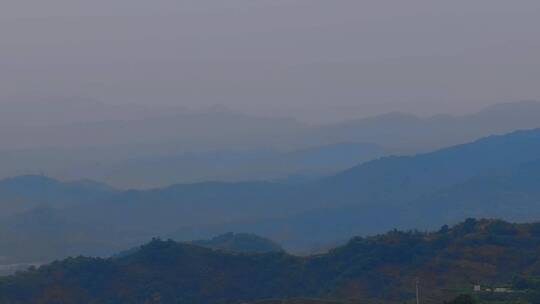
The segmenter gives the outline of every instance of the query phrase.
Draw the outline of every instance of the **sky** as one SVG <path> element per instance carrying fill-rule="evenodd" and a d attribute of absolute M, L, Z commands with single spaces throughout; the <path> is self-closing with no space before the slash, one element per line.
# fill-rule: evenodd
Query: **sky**
<path fill-rule="evenodd" d="M 3 0 L 0 11 L 0 107 L 10 105 L 32 108 L 35 103 L 95 102 L 107 105 L 134 105 L 158 108 L 162 107 L 205 108 L 218 105 L 247 113 L 262 115 L 292 116 L 304 121 L 321 122 L 367 116 L 394 111 L 410 112 L 422 115 L 471 112 L 490 104 L 523 100 L 540 100 L 540 1 L 528 0 L 255 0 Z"/>

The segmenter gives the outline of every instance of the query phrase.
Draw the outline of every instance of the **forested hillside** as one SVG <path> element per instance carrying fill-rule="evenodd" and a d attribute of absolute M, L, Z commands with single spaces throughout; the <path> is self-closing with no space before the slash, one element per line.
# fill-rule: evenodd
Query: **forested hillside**
<path fill-rule="evenodd" d="M 420 279 L 424 303 L 439 303 L 445 299 L 450 299 L 467 290 L 471 291 L 473 284 L 496 286 L 510 286 L 517 275 L 540 276 L 540 224 L 513 224 L 496 220 L 468 220 L 451 228 L 444 226 L 438 231 L 430 233 L 393 231 L 377 236 L 352 239 L 347 245 L 333 249 L 328 254 L 305 257 L 292 256 L 285 253 L 251 254 L 230 253 L 171 241 L 155 240 L 129 255 L 106 259 L 77 257 L 72 258 L 0 280 L 0 303 L 207 303 L 232 303 L 278 298 L 319 298 L 397 303 L 414 298 L 414 287 L 416 278 Z"/>

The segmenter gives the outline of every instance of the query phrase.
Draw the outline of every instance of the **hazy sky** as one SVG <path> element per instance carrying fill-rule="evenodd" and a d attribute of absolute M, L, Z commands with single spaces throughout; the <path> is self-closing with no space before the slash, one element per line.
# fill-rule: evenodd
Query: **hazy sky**
<path fill-rule="evenodd" d="M 0 15 L 0 102 L 24 102 L 61 99 L 92 100 L 113 104 L 133 103 L 150 105 L 161 104 L 200 107 L 221 104 L 248 112 L 300 115 L 304 118 L 321 119 L 327 116 L 367 115 L 389 111 L 404 111 L 422 114 L 471 111 L 490 103 L 540 98 L 540 0 L 371 0 L 70 0 L 2 0 Z"/>

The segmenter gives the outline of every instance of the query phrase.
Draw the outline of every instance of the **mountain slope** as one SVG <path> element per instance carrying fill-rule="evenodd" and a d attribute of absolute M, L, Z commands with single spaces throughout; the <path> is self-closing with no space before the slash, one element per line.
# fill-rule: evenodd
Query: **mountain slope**
<path fill-rule="evenodd" d="M 425 223 L 432 226 L 442 221 L 453 223 L 461 220 L 463 216 L 502 218 L 515 221 L 529 221 L 538 219 L 535 214 L 540 208 L 540 160 L 522 164 L 510 170 L 489 173 L 476 176 L 466 181 L 421 198 L 410 205 L 419 216 L 417 223 Z"/>
<path fill-rule="evenodd" d="M 421 117 L 404 113 L 390 113 L 368 118 L 353 120 L 326 126 L 311 130 L 311 136 L 335 139 L 342 141 L 368 142 L 407 153 L 417 153 L 421 151 L 428 151 L 475 140 L 488 134 L 500 134 L 507 133 L 522 129 L 540 128 L 540 102 L 534 101 L 523 101 L 521 102 L 504 103 L 488 107 L 478 112 L 461 116 L 439 115 L 428 117 Z"/>
<path fill-rule="evenodd" d="M 32 172 L 41 172 L 62 179 L 90 178 L 104 181 L 118 187 L 136 188 L 162 187 L 173 183 L 196 182 L 206 180 L 235 181 L 242 180 L 283 178 L 291 174 L 326 173 L 352 166 L 351 160 L 357 163 L 390 153 L 420 153 L 475 140 L 488 134 L 502 134 L 521 129 L 540 128 L 540 102 L 516 102 L 489 107 L 477 113 L 461 116 L 439 115 L 431 117 L 420 117 L 409 114 L 393 113 L 323 126 L 308 126 L 290 119 L 246 116 L 228 111 L 187 112 L 177 109 L 155 110 L 139 108 L 132 116 L 123 111 L 116 112 L 125 118 L 105 115 L 105 121 L 90 121 L 51 126 L 43 125 L 33 126 L 7 127 L 0 130 L 0 137 L 4 146 L 0 151 L 0 178 Z M 333 167 L 322 166 L 323 162 L 333 160 L 332 153 L 323 158 L 312 157 L 311 151 L 335 146 L 336 150 L 343 149 L 343 158 L 351 161 L 335 163 Z M 269 159 L 262 157 L 259 161 L 245 162 L 239 169 L 229 156 L 257 156 L 259 150 L 278 151 Z M 370 143 L 366 148 L 344 145 L 342 143 Z M 383 153 L 373 153 L 369 145 L 378 147 Z M 38 117 L 44 111 L 33 111 Z M 314 163 L 310 159 L 323 159 Z"/>
<path fill-rule="evenodd" d="M 516 132 L 502 136 L 493 136 L 470 143 L 416 156 L 388 157 L 366 163 L 334 176 L 309 184 L 289 202 L 298 204 L 307 203 L 305 210 L 286 216 L 266 216 L 261 220 L 236 221 L 210 226 L 198 230 L 204 237 L 225 231 L 248 231 L 277 240 L 287 248 L 296 251 L 304 251 L 311 247 L 318 247 L 359 234 L 378 233 L 385 229 L 418 227 L 433 228 L 445 222 L 456 222 L 471 216 L 488 216 L 501 217 L 516 221 L 535 220 L 536 210 L 540 210 L 537 192 L 537 176 L 540 172 L 537 163 L 540 158 L 540 129 Z M 499 212 L 475 212 L 475 210 L 494 211 L 490 204 L 495 198 L 499 206 Z M 189 230 L 178 231 L 175 237 L 190 238 Z M 514 203 L 528 199 L 527 205 L 521 204 L 521 209 L 513 208 Z M 510 181 L 503 177 L 509 174 L 514 174 Z M 480 180 L 486 185 L 474 184 Z M 457 206 L 460 201 L 468 203 Z M 516 190 L 504 191 L 509 187 Z M 509 182 L 514 185 L 500 185 Z"/>
<path fill-rule="evenodd" d="M 106 200 L 118 191 L 104 184 L 86 180 L 70 182 L 61 182 L 57 180 L 43 176 L 35 175 L 26 175 L 0 180 L 0 218 L 30 210 L 41 205 L 48 205 L 54 207 L 59 208 Z"/>
<path fill-rule="evenodd" d="M 320 185 L 327 187 L 334 187 L 335 191 L 339 189 L 345 195 L 356 194 L 355 200 L 360 202 L 363 198 L 372 201 L 403 201 L 468 179 L 483 172 L 508 169 L 540 158 L 540 129 L 518 131 L 500 136 L 491 136 L 469 143 L 439 150 L 434 152 L 412 156 L 388 157 L 366 163 L 322 181 Z"/>
<path fill-rule="evenodd" d="M 75 175 L 83 172 L 94 179 L 105 180 L 111 184 L 139 188 L 161 187 L 174 183 L 188 183 L 196 181 L 211 181 L 270 180 L 283 179 L 293 175 L 306 178 L 318 178 L 322 176 L 335 173 L 361 163 L 390 153 L 377 145 L 360 143 L 337 143 L 337 144 L 318 146 L 291 151 L 276 151 L 271 149 L 233 150 L 192 153 L 179 153 L 170 155 L 146 156 L 136 157 L 99 166 L 88 166 L 79 170 L 73 170 Z"/>
<path fill-rule="evenodd" d="M 33 263 L 42 264 L 58 259 L 83 254 L 93 256 L 108 256 L 129 246 L 134 246 L 150 236 L 139 231 L 135 234 L 129 231 L 120 231 L 110 224 L 97 225 L 92 223 L 66 217 L 61 211 L 50 207 L 41 206 L 0 221 L 0 265 L 6 265 L 22 263 Z"/>
<path fill-rule="evenodd" d="M 383 158 L 363 164 L 339 174 L 309 183 L 291 184 L 273 182 L 207 183 L 183 184 L 149 190 L 134 190 L 110 193 L 106 191 L 103 198 L 90 199 L 92 194 L 66 196 L 75 200 L 56 209 L 56 216 L 70 223 L 71 235 L 83 234 L 90 243 L 115 244 L 107 250 L 86 250 L 79 253 L 111 252 L 119 247 L 126 248 L 152 236 L 169 236 L 186 241 L 214 236 L 230 231 L 254 233 L 277 241 L 290 250 L 305 252 L 315 247 L 323 247 L 355 235 L 371 234 L 394 228 L 435 227 L 446 221 L 455 222 L 474 215 L 508 216 L 513 220 L 531 220 L 538 207 L 533 200 L 526 206 L 530 212 L 521 214 L 528 217 L 520 217 L 512 213 L 474 213 L 469 210 L 484 208 L 486 201 L 474 201 L 476 193 L 463 191 L 463 200 L 471 202 L 471 208 L 453 208 L 453 218 L 444 217 L 436 208 L 430 208 L 445 200 L 436 196 L 482 175 L 488 176 L 510 171 L 540 158 L 540 129 L 516 132 L 502 136 L 493 136 L 470 143 L 425 154 Z M 498 195 L 501 205 L 509 205 L 521 196 L 533 193 L 517 192 Z M 514 183 L 526 183 L 534 181 L 534 177 L 522 177 Z M 28 233 L 23 239 L 32 241 L 32 233 Z M 29 247 L 31 252 L 39 252 L 40 247 Z M 37 228 L 34 239 L 40 239 Z"/>
<path fill-rule="evenodd" d="M 456 296 L 450 288 L 469 289 L 475 281 L 484 284 L 509 284 L 515 274 L 540 274 L 540 224 L 510 224 L 502 221 L 470 219 L 452 228 L 444 227 L 439 232 L 427 233 L 393 231 L 379 236 L 353 239 L 347 245 L 334 249 L 327 254 L 302 258 L 280 253 L 262 254 L 233 254 L 175 242 L 155 240 L 131 255 L 107 259 L 73 258 L 8 278 L 0 279 L 0 303 L 80 303 L 84 302 L 115 303 L 174 302 L 191 303 L 232 303 L 270 298 L 311 297 L 397 302 L 414 298 L 414 277 L 421 277 L 423 297 L 427 303 Z"/>

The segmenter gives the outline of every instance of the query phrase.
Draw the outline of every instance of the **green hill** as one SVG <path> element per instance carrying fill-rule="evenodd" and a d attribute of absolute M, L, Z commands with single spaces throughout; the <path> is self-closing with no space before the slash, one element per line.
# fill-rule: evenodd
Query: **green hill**
<path fill-rule="evenodd" d="M 414 281 L 420 277 L 422 296 L 425 303 L 439 303 L 443 300 L 450 299 L 465 291 L 470 291 L 475 283 L 490 285 L 510 284 L 517 275 L 540 275 L 540 224 L 512 224 L 496 220 L 476 220 L 470 219 L 452 228 L 443 227 L 440 231 L 429 233 L 393 231 L 377 236 L 352 239 L 347 245 L 331 250 L 328 254 L 306 257 L 291 256 L 285 253 L 243 254 L 218 251 L 193 245 L 155 239 L 132 254 L 108 259 L 78 257 L 72 258 L 0 280 L 0 303 L 232 303 L 282 298 L 354 299 L 360 301 L 399 302 L 414 299 Z"/>

